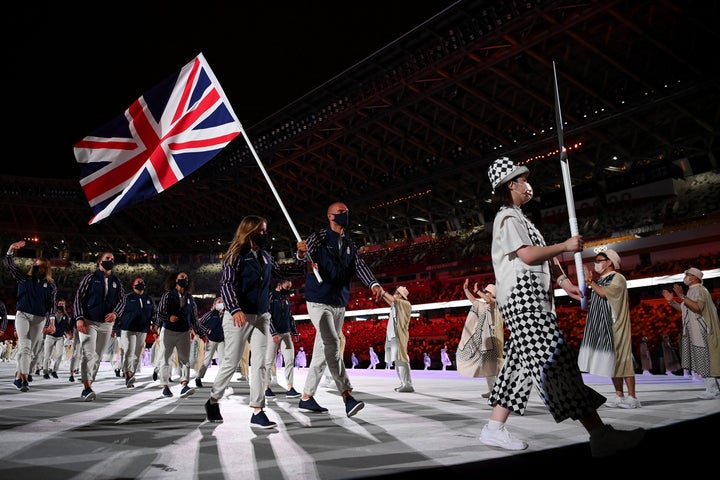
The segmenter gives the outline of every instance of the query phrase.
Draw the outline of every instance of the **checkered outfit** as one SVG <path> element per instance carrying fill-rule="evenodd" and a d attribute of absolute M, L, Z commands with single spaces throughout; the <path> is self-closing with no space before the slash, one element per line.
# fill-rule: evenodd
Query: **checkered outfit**
<path fill-rule="evenodd" d="M 500 405 L 524 416 L 532 386 L 535 386 L 554 419 L 558 423 L 568 418 L 579 419 L 592 413 L 605 402 L 605 397 L 585 385 L 577 365 L 577 357 L 574 351 L 568 347 L 559 328 L 555 311 L 549 261 L 540 266 L 527 266 L 513 254 L 522 245 L 545 246 L 545 241 L 535 226 L 524 216 L 519 208 L 502 207 L 495 221 L 495 237 L 493 244 L 493 263 L 497 278 L 498 304 L 510 336 L 505 345 L 505 361 L 494 386 L 489 401 L 490 405 Z M 513 266 L 500 265 L 499 262 L 512 262 Z"/>

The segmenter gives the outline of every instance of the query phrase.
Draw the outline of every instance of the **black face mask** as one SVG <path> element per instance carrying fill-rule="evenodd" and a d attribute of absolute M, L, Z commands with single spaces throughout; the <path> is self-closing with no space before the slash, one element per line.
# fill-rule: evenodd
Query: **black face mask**
<path fill-rule="evenodd" d="M 140 291 L 144 291 L 145 287 L 145 284 L 143 283 L 137 283 L 134 287 L 135 289 Z"/>
<path fill-rule="evenodd" d="M 64 312 L 65 307 L 63 306 L 58 306 L 57 309 L 60 312 Z"/>
<path fill-rule="evenodd" d="M 267 245 L 268 239 L 268 235 L 266 234 L 257 233 L 252 236 L 252 241 L 260 248 L 265 247 L 263 246 Z"/>
<path fill-rule="evenodd" d="M 39 276 L 40 269 L 39 265 L 33 265 L 31 270 L 33 278 Z"/>
<path fill-rule="evenodd" d="M 101 262 L 101 265 L 104 270 L 109 271 L 113 269 L 114 267 L 114 262 L 112 261 L 107 260 Z"/>
<path fill-rule="evenodd" d="M 280 292 L 283 295 L 288 295 L 293 292 L 289 289 L 281 289 Z"/>
<path fill-rule="evenodd" d="M 334 214 L 334 222 L 339 225 L 343 227 L 347 227 L 349 224 L 349 211 L 348 213 L 347 211 L 342 213 Z"/>
<path fill-rule="evenodd" d="M 183 278 L 178 280 L 177 281 L 177 285 L 186 290 L 189 285 L 189 282 L 187 278 Z"/>

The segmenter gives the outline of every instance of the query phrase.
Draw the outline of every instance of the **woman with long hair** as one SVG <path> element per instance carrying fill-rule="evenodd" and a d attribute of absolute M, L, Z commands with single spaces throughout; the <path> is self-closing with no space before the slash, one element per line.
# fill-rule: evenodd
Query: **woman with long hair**
<path fill-rule="evenodd" d="M 249 405 L 253 410 L 251 426 L 265 429 L 274 428 L 278 425 L 269 420 L 265 412 L 265 388 L 267 373 L 265 358 L 270 327 L 269 298 L 271 281 L 274 275 L 280 279 L 288 275 L 301 275 L 305 270 L 305 263 L 296 261 L 294 268 L 281 270 L 279 265 L 268 250 L 267 222 L 262 216 L 248 215 L 241 220 L 223 260 L 220 290 L 224 305 L 222 324 L 225 344 L 224 356 L 214 382 L 211 395 L 205 405 L 208 422 L 223 422 L 219 407 L 219 401 L 223 396 L 240 361 L 248 339 L 250 340 L 250 386 Z M 304 257 L 306 249 L 304 243 L 298 242 L 299 256 Z"/>

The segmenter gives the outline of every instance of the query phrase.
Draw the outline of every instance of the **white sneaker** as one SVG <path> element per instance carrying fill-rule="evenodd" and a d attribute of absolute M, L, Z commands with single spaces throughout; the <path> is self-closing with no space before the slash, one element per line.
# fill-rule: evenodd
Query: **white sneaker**
<path fill-rule="evenodd" d="M 641 428 L 630 430 L 616 430 L 610 425 L 605 425 L 590 437 L 590 446 L 593 457 L 602 457 L 612 455 L 632 448 L 638 445 L 643 439 L 645 434 L 645 430 Z"/>
<path fill-rule="evenodd" d="M 396 387 L 394 390 L 397 392 L 410 393 L 414 392 L 414 389 L 412 385 L 403 385 L 399 387 Z"/>
<path fill-rule="evenodd" d="M 617 395 L 614 395 L 614 397 L 610 399 L 609 399 L 605 402 L 605 406 L 611 408 L 618 408 L 622 405 L 624 401 L 624 397 L 621 397 Z"/>
<path fill-rule="evenodd" d="M 516 438 L 511 435 L 503 425 L 498 430 L 490 430 L 486 424 L 482 430 L 479 438 L 482 443 L 486 445 L 494 446 L 509 450 L 523 450 L 529 448 L 527 443 Z"/>
<path fill-rule="evenodd" d="M 698 398 L 707 400 L 714 399 L 720 399 L 720 392 L 711 392 L 705 391 L 697 396 Z"/>
<path fill-rule="evenodd" d="M 632 409 L 641 408 L 642 406 L 638 399 L 636 398 L 628 395 L 626 398 L 625 396 L 623 400 L 618 406 L 621 408 L 628 409 Z"/>

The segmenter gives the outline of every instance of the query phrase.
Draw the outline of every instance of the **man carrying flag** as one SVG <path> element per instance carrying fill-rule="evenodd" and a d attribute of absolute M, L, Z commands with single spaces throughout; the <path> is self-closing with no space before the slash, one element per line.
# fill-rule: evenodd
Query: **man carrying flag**
<path fill-rule="evenodd" d="M 144 94 L 131 104 L 124 113 L 81 140 L 74 146 L 75 156 L 81 167 L 80 183 L 94 214 L 89 224 L 97 223 L 115 212 L 162 192 L 196 170 L 210 160 L 238 135 L 242 132 L 242 127 L 214 74 L 201 53 L 178 72 Z"/>

